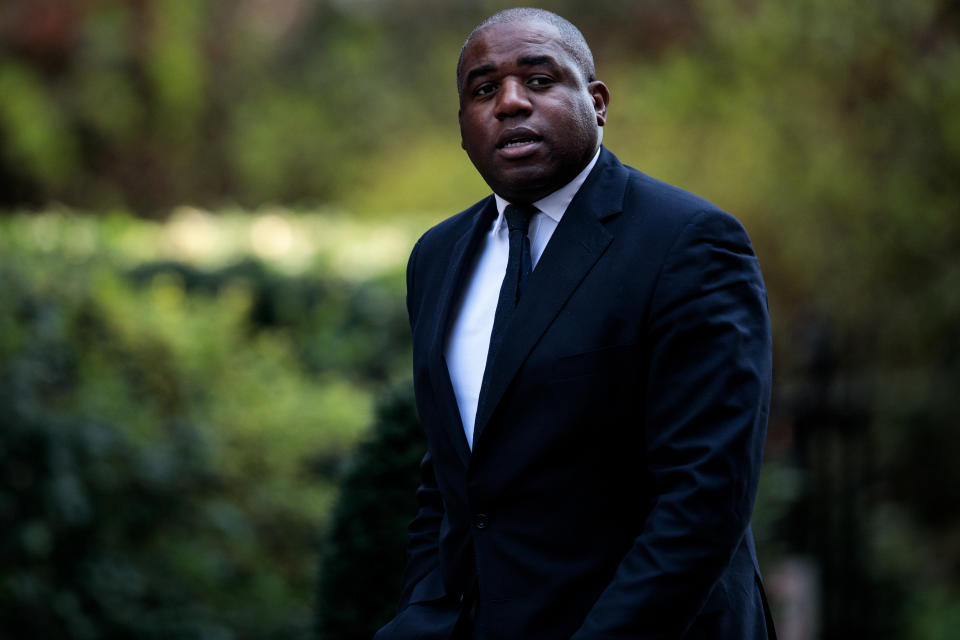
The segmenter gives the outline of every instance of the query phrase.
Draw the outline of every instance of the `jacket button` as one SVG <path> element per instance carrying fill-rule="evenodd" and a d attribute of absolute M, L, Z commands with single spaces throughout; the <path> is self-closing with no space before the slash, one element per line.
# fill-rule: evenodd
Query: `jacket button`
<path fill-rule="evenodd" d="M 480 513 L 474 516 L 474 526 L 478 529 L 486 529 L 489 524 L 489 518 L 486 514 Z"/>

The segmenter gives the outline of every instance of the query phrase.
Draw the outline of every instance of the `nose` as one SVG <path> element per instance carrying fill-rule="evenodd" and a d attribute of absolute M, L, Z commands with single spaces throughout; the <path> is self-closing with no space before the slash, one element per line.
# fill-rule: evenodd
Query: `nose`
<path fill-rule="evenodd" d="M 497 93 L 497 102 L 496 117 L 500 120 L 519 115 L 529 115 L 532 110 L 532 105 L 528 98 L 526 88 L 521 81 L 513 79 L 507 79 L 502 84 Z"/>

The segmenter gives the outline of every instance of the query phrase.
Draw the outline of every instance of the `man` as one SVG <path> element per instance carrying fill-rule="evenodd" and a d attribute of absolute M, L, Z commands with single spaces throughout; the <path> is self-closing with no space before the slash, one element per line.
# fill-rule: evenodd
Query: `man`
<path fill-rule="evenodd" d="M 417 406 L 428 443 L 418 495 L 420 509 L 409 530 L 408 558 L 399 612 L 377 635 L 377 640 L 470 638 L 516 640 L 698 638 L 750 639 L 773 637 L 749 526 L 765 434 L 771 371 L 769 326 L 764 286 L 748 238 L 739 223 L 707 202 L 623 165 L 599 143 L 609 100 L 608 88 L 596 79 L 591 52 L 578 29 L 558 16 L 541 10 L 517 9 L 498 13 L 477 27 L 465 43 L 457 70 L 462 146 L 494 194 L 428 231 L 412 250 L 407 275 Z"/>

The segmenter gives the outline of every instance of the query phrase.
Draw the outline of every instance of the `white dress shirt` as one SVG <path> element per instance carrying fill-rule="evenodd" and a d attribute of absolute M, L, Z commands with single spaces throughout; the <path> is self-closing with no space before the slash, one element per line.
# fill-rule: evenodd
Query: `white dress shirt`
<path fill-rule="evenodd" d="M 503 211 L 510 202 L 495 194 L 498 216 L 479 244 L 475 261 L 456 310 L 445 348 L 445 358 L 467 441 L 472 450 L 474 427 L 483 376 L 500 288 L 505 274 L 509 252 L 509 232 Z M 532 217 L 528 231 L 533 269 L 537 264 L 568 206 L 598 160 L 599 149 L 589 164 L 568 184 L 532 204 L 540 211 Z"/>

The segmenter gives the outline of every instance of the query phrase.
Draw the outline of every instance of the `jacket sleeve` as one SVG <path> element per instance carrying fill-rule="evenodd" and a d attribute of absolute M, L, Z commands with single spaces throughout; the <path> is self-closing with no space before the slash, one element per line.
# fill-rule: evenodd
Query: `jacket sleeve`
<path fill-rule="evenodd" d="M 443 506 L 433 472 L 432 460 L 428 452 L 421 461 L 421 484 L 416 492 L 419 505 L 418 513 L 408 528 L 407 560 L 403 578 L 403 585 L 398 609 L 403 610 L 411 601 L 414 588 L 428 574 L 439 566 L 439 549 L 438 545 L 439 531 L 443 515 Z"/>
<path fill-rule="evenodd" d="M 417 490 L 418 511 L 408 530 L 407 558 L 403 578 L 399 609 L 404 609 L 410 602 L 415 587 L 428 574 L 439 566 L 439 532 L 444 512 L 443 504 L 434 473 L 432 458 L 428 452 L 423 458 L 420 467 L 421 484 Z M 419 240 L 412 250 L 407 267 L 407 306 L 411 327 L 415 326 L 418 306 L 416 296 L 416 263 L 421 244 Z"/>
<path fill-rule="evenodd" d="M 755 497 L 767 420 L 771 379 L 771 341 L 766 294 L 756 259 L 745 231 L 734 218 L 716 209 L 697 213 L 677 236 L 664 262 L 653 295 L 646 338 L 649 356 L 643 420 L 646 468 L 655 488 L 654 502 L 641 532 L 576 634 L 574 640 L 679 638 L 689 629 L 747 531 Z"/>

